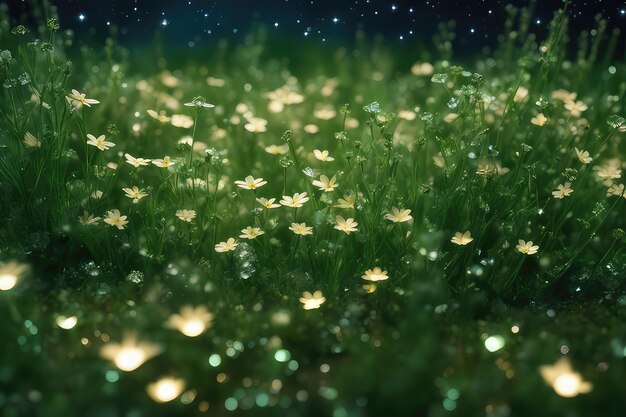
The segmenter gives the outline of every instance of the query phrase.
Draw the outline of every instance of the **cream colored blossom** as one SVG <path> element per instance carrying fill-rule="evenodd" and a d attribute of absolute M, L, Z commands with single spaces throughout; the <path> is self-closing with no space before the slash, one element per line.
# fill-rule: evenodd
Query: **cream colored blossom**
<path fill-rule="evenodd" d="M 151 161 L 150 159 L 138 158 L 136 158 L 131 155 L 127 153 L 125 153 L 126 162 L 133 166 L 137 168 L 141 166 L 148 166 Z"/>
<path fill-rule="evenodd" d="M 262 197 L 260 198 L 256 198 L 256 201 L 260 204 L 267 209 L 277 208 L 280 207 L 280 204 L 274 203 L 276 199 L 274 198 L 269 199 Z"/>
<path fill-rule="evenodd" d="M 566 110 L 568 110 L 573 117 L 580 117 L 582 113 L 588 109 L 588 107 L 584 102 L 580 101 L 575 101 L 571 100 L 573 101 L 568 101 L 564 103 L 564 106 Z"/>
<path fill-rule="evenodd" d="M 311 294 L 310 292 L 306 291 L 302 294 L 302 297 L 298 300 L 303 304 L 303 308 L 306 310 L 318 309 L 326 300 L 323 296 L 321 291 L 318 290 Z"/>
<path fill-rule="evenodd" d="M 298 208 L 303 206 L 303 204 L 310 200 L 307 196 L 307 192 L 301 193 L 294 193 L 293 197 L 287 196 L 283 196 L 281 200 L 280 199 L 280 204 L 289 207 Z"/>
<path fill-rule="evenodd" d="M 147 196 L 148 194 L 143 189 L 139 189 L 136 185 L 131 188 L 122 188 L 122 189 L 127 197 L 133 199 L 133 203 L 137 204 L 139 200 Z"/>
<path fill-rule="evenodd" d="M 214 316 L 209 312 L 205 306 L 192 307 L 188 305 L 181 308 L 178 314 L 172 314 L 166 322 L 166 326 L 177 330 L 187 337 L 197 337 L 209 328 L 212 323 Z"/>
<path fill-rule="evenodd" d="M 327 176 L 323 175 L 321 175 L 319 180 L 313 180 L 312 185 L 316 186 L 320 190 L 326 192 L 331 192 L 338 186 L 336 183 L 336 176 L 334 176 L 329 180 Z"/>
<path fill-rule="evenodd" d="M 249 190 L 254 190 L 259 188 L 268 183 L 266 182 L 268 181 L 264 181 L 263 178 L 258 178 L 256 179 L 251 176 L 247 176 L 244 181 L 240 180 L 237 180 L 234 182 L 238 187 Z"/>
<path fill-rule="evenodd" d="M 557 186 L 557 190 L 553 191 L 552 194 L 555 198 L 559 199 L 563 199 L 564 197 L 568 197 L 573 191 L 573 189 L 571 189 L 571 183 L 567 181 L 564 185 L 560 184 Z"/>
<path fill-rule="evenodd" d="M 471 236 L 471 231 L 467 231 L 463 233 L 459 232 L 455 232 L 455 235 L 452 237 L 451 242 L 457 245 L 464 246 L 468 244 L 474 240 Z"/>
<path fill-rule="evenodd" d="M 580 150 L 577 148 L 575 148 L 575 151 L 580 162 L 584 164 L 589 164 L 593 159 L 590 155 L 588 151 L 584 150 Z"/>
<path fill-rule="evenodd" d="M 275 155 L 282 155 L 286 154 L 289 150 L 289 146 L 287 144 L 279 145 L 272 144 L 264 148 L 264 150 L 268 153 Z"/>
<path fill-rule="evenodd" d="M 268 121 L 265 119 L 257 117 L 250 117 L 244 127 L 246 130 L 252 133 L 261 133 L 267 131 L 267 125 Z"/>
<path fill-rule="evenodd" d="M 307 227 L 305 223 L 291 223 L 291 225 L 289 228 L 292 232 L 298 235 L 312 235 L 313 233 L 313 228 L 308 226 Z"/>
<path fill-rule="evenodd" d="M 316 159 L 321 161 L 326 162 L 334 161 L 336 159 L 329 155 L 329 151 L 327 150 L 321 150 L 315 149 L 314 148 L 313 153 Z"/>
<path fill-rule="evenodd" d="M 412 216 L 410 216 L 411 210 L 409 209 L 399 209 L 395 207 L 392 207 L 392 213 L 385 214 L 385 218 L 395 223 L 404 222 L 406 222 L 412 220 Z"/>
<path fill-rule="evenodd" d="M 184 209 L 180 210 L 177 210 L 175 214 L 181 221 L 187 222 L 191 222 L 196 216 L 196 211 L 194 210 L 189 210 Z"/>
<path fill-rule="evenodd" d="M 519 252 L 527 255 L 531 255 L 537 253 L 539 246 L 535 245 L 534 246 L 532 241 L 527 242 L 521 239 L 517 242 L 519 243 L 516 247 Z"/>
<path fill-rule="evenodd" d="M 228 252 L 234 250 L 238 244 L 234 238 L 229 238 L 226 242 L 221 242 L 215 245 L 215 251 L 218 252 Z"/>
<path fill-rule="evenodd" d="M 156 166 L 162 168 L 166 168 L 175 164 L 175 163 L 176 162 L 171 160 L 170 156 L 166 156 L 162 159 L 155 159 L 150 162 Z"/>
<path fill-rule="evenodd" d="M 121 215 L 120 211 L 116 209 L 107 212 L 103 221 L 111 226 L 117 227 L 119 230 L 123 230 L 125 225 L 129 223 L 126 215 Z"/>
<path fill-rule="evenodd" d="M 72 93 L 66 96 L 70 104 L 79 109 L 83 105 L 88 106 L 86 107 L 91 107 L 91 104 L 97 104 L 101 103 L 98 100 L 86 98 L 86 95 L 72 88 Z"/>
<path fill-rule="evenodd" d="M 607 197 L 612 196 L 622 197 L 626 198 L 626 194 L 624 192 L 625 188 L 624 184 L 620 184 L 612 183 L 607 189 Z"/>
<path fill-rule="evenodd" d="M 41 141 L 32 134 L 29 132 L 25 132 L 23 142 L 26 147 L 31 148 L 40 148 L 41 146 Z"/>
<path fill-rule="evenodd" d="M 96 225 L 101 219 L 100 217 L 96 217 L 95 218 L 93 214 L 90 214 L 86 211 L 85 210 L 83 216 L 79 216 L 79 220 L 81 224 L 87 226 L 92 225 Z"/>
<path fill-rule="evenodd" d="M 347 209 L 354 208 L 354 203 L 355 205 L 356 198 L 354 194 L 348 194 L 343 197 L 338 199 L 338 204 L 337 204 L 332 207 L 338 208 L 342 208 Z"/>
<path fill-rule="evenodd" d="M 358 231 L 357 227 L 358 223 L 352 218 L 345 219 L 341 216 L 337 215 L 336 218 L 336 223 L 334 228 L 347 234 Z"/>
<path fill-rule="evenodd" d="M 238 237 L 245 239 L 254 239 L 259 236 L 264 234 L 265 232 L 259 228 L 249 226 L 242 230 L 241 231 L 241 235 Z"/>
<path fill-rule="evenodd" d="M 383 271 L 380 267 L 375 267 L 372 269 L 368 269 L 370 270 L 365 271 L 365 273 L 361 278 L 368 281 L 374 282 L 383 281 L 388 279 L 388 273 L 387 271 Z"/>
<path fill-rule="evenodd" d="M 531 118 L 530 122 L 534 125 L 539 126 L 544 126 L 548 120 L 543 113 L 539 113 L 538 115 L 532 118 Z"/>
<path fill-rule="evenodd" d="M 97 139 L 94 135 L 90 134 L 86 134 L 88 139 L 87 144 L 97 147 L 99 150 L 104 151 L 115 146 L 115 144 L 111 142 L 104 140 L 106 139 L 105 135 L 100 135 Z"/>

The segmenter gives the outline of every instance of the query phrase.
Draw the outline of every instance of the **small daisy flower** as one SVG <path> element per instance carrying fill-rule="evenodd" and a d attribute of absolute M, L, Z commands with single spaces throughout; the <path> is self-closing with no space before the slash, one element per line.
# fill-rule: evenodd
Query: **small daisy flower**
<path fill-rule="evenodd" d="M 175 164 L 175 162 L 171 160 L 170 156 L 166 156 L 162 159 L 157 159 L 150 161 L 156 166 L 162 168 L 166 168 Z"/>
<path fill-rule="evenodd" d="M 584 102 L 571 100 L 564 103 L 564 106 L 566 110 L 568 110 L 573 117 L 580 117 L 582 113 L 588 109 L 588 107 Z"/>
<path fill-rule="evenodd" d="M 625 188 L 624 184 L 619 184 L 613 183 L 607 190 L 607 197 L 611 196 L 615 196 L 619 197 L 622 196 L 626 199 L 626 195 L 624 192 Z"/>
<path fill-rule="evenodd" d="M 90 214 L 86 211 L 85 210 L 83 216 L 79 216 L 79 220 L 81 224 L 87 226 L 92 225 L 96 225 L 101 219 L 100 217 L 96 217 L 95 218 L 93 214 Z"/>
<path fill-rule="evenodd" d="M 86 98 L 86 95 L 72 88 L 72 93 L 66 96 L 68 100 L 74 107 L 79 108 L 83 105 L 88 106 L 86 107 L 91 107 L 91 104 L 97 104 L 101 103 L 98 100 Z"/>
<path fill-rule="evenodd" d="M 261 228 L 251 227 L 250 226 L 240 231 L 241 235 L 238 237 L 245 239 L 254 239 L 259 236 L 264 234 L 265 232 L 260 229 Z"/>
<path fill-rule="evenodd" d="M 343 197 L 338 199 L 338 204 L 337 204 L 332 207 L 338 208 L 342 208 L 349 209 L 354 208 L 354 206 L 356 199 L 355 195 L 351 194 L 348 194 Z"/>
<path fill-rule="evenodd" d="M 104 151 L 115 146 L 115 144 L 111 142 L 105 140 L 105 135 L 100 135 L 97 139 L 94 135 L 90 134 L 86 134 L 88 139 L 87 144 L 97 147 L 99 150 Z"/>
<path fill-rule="evenodd" d="M 131 155 L 127 153 L 125 153 L 126 162 L 133 166 L 137 168 L 141 166 L 148 166 L 151 161 L 150 159 L 138 158 L 136 158 Z"/>
<path fill-rule="evenodd" d="M 329 151 L 327 150 L 323 150 L 321 151 L 317 149 L 313 149 L 313 153 L 316 159 L 321 161 L 326 162 L 334 161 L 336 159 L 329 155 Z"/>
<path fill-rule="evenodd" d="M 120 211 L 116 209 L 107 212 L 103 221 L 111 226 L 117 227 L 119 230 L 123 230 L 125 225 L 129 223 L 126 215 L 121 215 Z"/>
<path fill-rule="evenodd" d="M 221 242 L 215 245 L 215 251 L 218 252 L 228 252 L 234 250 L 235 248 L 238 244 L 234 238 L 230 238 L 225 242 Z"/>
<path fill-rule="evenodd" d="M 289 207 L 298 208 L 303 206 L 305 202 L 309 201 L 309 197 L 307 197 L 307 192 L 301 193 L 294 193 L 293 197 L 285 196 L 280 200 L 280 204 Z"/>
<path fill-rule="evenodd" d="M 244 128 L 248 131 L 252 133 L 259 133 L 266 132 L 267 130 L 267 125 L 268 121 L 262 118 L 255 117 L 251 117 L 248 121 L 249 122 L 244 125 Z"/>
<path fill-rule="evenodd" d="M 303 304 L 303 308 L 306 310 L 318 309 L 326 300 L 323 296 L 321 291 L 317 290 L 312 294 L 306 290 L 302 295 L 302 297 L 298 300 Z"/>
<path fill-rule="evenodd" d="M 194 210 L 177 210 L 175 214 L 181 221 L 190 222 L 196 217 L 196 211 Z"/>
<path fill-rule="evenodd" d="M 339 185 L 334 184 L 336 183 L 336 176 L 334 176 L 329 180 L 327 176 L 323 175 L 321 175 L 319 180 L 315 180 L 311 183 L 315 186 L 319 188 L 319 190 L 326 192 L 331 192 Z"/>
<path fill-rule="evenodd" d="M 534 125 L 539 126 L 544 126 L 548 120 L 543 113 L 539 113 L 538 115 L 532 118 L 531 118 L 530 122 Z"/>
<path fill-rule="evenodd" d="M 412 220 L 412 216 L 410 216 L 411 209 L 403 209 L 401 210 L 395 207 L 392 207 L 392 213 L 385 214 L 385 218 L 395 223 L 404 222 L 406 222 Z"/>
<path fill-rule="evenodd" d="M 451 242 L 457 245 L 459 245 L 463 246 L 468 244 L 474 240 L 471 236 L 471 231 L 467 231 L 463 233 L 459 232 L 456 232 L 454 236 L 452 237 Z"/>
<path fill-rule="evenodd" d="M 358 231 L 357 227 L 358 223 L 352 218 L 345 219 L 341 216 L 337 215 L 336 218 L 336 224 L 334 228 L 347 234 Z"/>
<path fill-rule="evenodd" d="M 267 184 L 267 181 L 264 181 L 263 178 L 258 178 L 256 179 L 251 176 L 247 176 L 244 181 L 240 180 L 235 181 L 236 185 L 241 188 L 250 190 L 254 190 L 261 187 L 266 184 Z"/>
<path fill-rule="evenodd" d="M 146 197 L 148 194 L 142 189 L 140 190 L 137 186 L 133 186 L 131 190 L 131 188 L 122 188 L 122 189 L 127 197 L 133 199 L 133 203 L 138 203 L 138 201 L 142 198 Z"/>
<path fill-rule="evenodd" d="M 621 178 L 621 169 L 618 169 L 616 165 L 610 165 L 608 164 L 606 165 L 597 169 L 597 176 L 603 179 L 609 179 L 611 180 Z"/>
<path fill-rule="evenodd" d="M 292 223 L 288 230 L 290 230 L 294 233 L 298 235 L 312 235 L 313 233 L 313 227 L 306 226 L 306 224 L 304 223 Z"/>
<path fill-rule="evenodd" d="M 203 188 L 206 187 L 207 182 L 204 180 L 200 178 L 196 178 L 192 179 L 193 178 L 187 178 L 186 183 L 189 187 Z"/>
<path fill-rule="evenodd" d="M 38 139 L 32 134 L 29 132 L 25 132 L 23 142 L 26 147 L 31 148 L 40 148 L 41 146 L 41 141 Z"/>
<path fill-rule="evenodd" d="M 256 201 L 260 204 L 267 209 L 277 208 L 280 207 L 280 204 L 274 203 L 276 199 L 274 198 L 269 199 L 262 197 L 260 198 L 256 198 Z"/>
<path fill-rule="evenodd" d="M 265 151 L 270 154 L 277 155 L 282 155 L 286 154 L 289 150 L 289 148 L 287 144 L 281 145 L 277 145 L 273 144 L 264 148 Z"/>
<path fill-rule="evenodd" d="M 570 188 L 572 183 L 566 182 L 564 185 L 560 184 L 557 186 L 557 190 L 553 191 L 552 194 L 555 198 L 559 199 L 563 199 L 564 197 L 568 197 L 573 191 L 574 190 Z"/>
<path fill-rule="evenodd" d="M 577 148 L 575 148 L 575 151 L 580 162 L 584 164 L 589 164 L 592 160 L 593 159 L 590 155 L 588 151 L 584 150 L 580 150 Z"/>
<path fill-rule="evenodd" d="M 365 273 L 361 278 L 368 281 L 374 282 L 387 280 L 389 277 L 388 278 L 388 273 L 387 271 L 383 271 L 380 267 L 375 267 L 372 269 L 368 269 L 370 270 L 365 271 Z"/>
<path fill-rule="evenodd" d="M 518 242 L 519 243 L 516 247 L 519 252 L 527 255 L 531 255 L 537 253 L 539 246 L 535 245 L 533 247 L 533 243 L 532 241 L 524 242 L 526 241 L 520 239 Z"/>

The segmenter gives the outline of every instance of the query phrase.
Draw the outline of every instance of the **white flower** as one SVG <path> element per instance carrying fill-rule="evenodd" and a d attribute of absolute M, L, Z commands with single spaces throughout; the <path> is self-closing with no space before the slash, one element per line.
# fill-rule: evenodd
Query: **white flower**
<path fill-rule="evenodd" d="M 108 150 L 110 148 L 115 146 L 115 144 L 111 142 L 105 140 L 105 135 L 100 135 L 97 139 L 94 135 L 90 134 L 86 134 L 88 139 L 87 144 L 91 145 L 96 147 L 102 151 Z"/>

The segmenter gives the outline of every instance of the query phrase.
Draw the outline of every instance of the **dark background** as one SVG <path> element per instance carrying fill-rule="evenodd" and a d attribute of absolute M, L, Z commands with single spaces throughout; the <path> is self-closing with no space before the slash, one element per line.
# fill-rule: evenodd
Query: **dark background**
<path fill-rule="evenodd" d="M 438 23 L 453 20 L 457 22 L 457 43 L 471 51 L 486 45 L 494 46 L 497 34 L 502 33 L 506 5 L 527 6 L 531 3 L 525 0 L 436 0 L 432 1 L 344 0 L 258 0 L 254 1 L 232 0 L 55 0 L 51 3 L 58 6 L 62 27 L 73 29 L 80 38 L 89 33 L 96 39 L 107 36 L 111 25 L 119 28 L 120 43 L 134 44 L 151 41 L 156 31 L 162 31 L 166 41 L 176 47 L 193 48 L 208 44 L 221 38 L 242 39 L 251 29 L 260 25 L 267 27 L 270 33 L 279 37 L 322 43 L 351 43 L 358 28 L 362 29 L 368 36 L 383 35 L 386 43 L 404 45 L 420 40 L 429 41 L 436 30 Z M 569 6 L 570 34 L 574 36 L 584 30 L 592 30 L 601 16 L 609 21 L 609 30 L 626 27 L 626 1 L 608 0 L 573 0 Z M 547 24 L 556 10 L 563 6 L 563 0 L 540 0 L 534 3 L 533 30 L 540 36 L 545 34 Z M 33 0 L 9 0 L 8 4 L 12 17 L 23 23 L 28 21 Z M 618 50 L 623 54 L 625 37 L 622 32 Z"/>

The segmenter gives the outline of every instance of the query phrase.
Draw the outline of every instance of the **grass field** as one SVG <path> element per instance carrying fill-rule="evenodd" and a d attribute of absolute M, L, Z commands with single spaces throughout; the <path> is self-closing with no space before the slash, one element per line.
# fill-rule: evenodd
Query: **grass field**
<path fill-rule="evenodd" d="M 3 416 L 284 415 L 290 416 L 619 415 L 621 389 L 626 381 L 624 182 L 626 64 L 614 54 L 618 36 L 601 20 L 595 32 L 570 40 L 563 12 L 556 15 L 546 40 L 528 32 L 530 11 L 511 9 L 498 48 L 455 60 L 453 26 L 443 23 L 430 48 L 406 52 L 357 34 L 353 48 L 311 48 L 291 60 L 261 28 L 238 46 L 223 40 L 204 58 L 167 51 L 158 40 L 138 57 L 111 38 L 100 44 L 80 43 L 52 17 L 28 28 L 9 21 L 5 10 L 0 11 L 0 76 L 3 86 L 0 108 L 0 225 L 0 409 Z"/>

